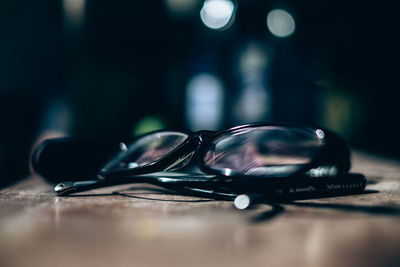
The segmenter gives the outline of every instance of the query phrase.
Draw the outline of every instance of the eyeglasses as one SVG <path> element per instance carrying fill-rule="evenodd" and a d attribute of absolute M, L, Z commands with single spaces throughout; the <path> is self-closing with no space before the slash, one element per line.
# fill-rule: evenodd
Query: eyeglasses
<path fill-rule="evenodd" d="M 367 182 L 362 174 L 349 174 L 350 164 L 350 150 L 339 136 L 328 130 L 309 126 L 258 124 L 247 124 L 219 132 L 203 131 L 192 133 L 169 131 L 157 131 L 141 136 L 128 145 L 121 143 L 119 151 L 98 171 L 98 180 L 59 183 L 54 189 L 58 195 L 65 195 L 105 186 L 132 183 L 151 183 L 184 194 L 209 197 L 216 199 L 234 199 L 238 202 L 250 203 L 250 199 L 274 199 L 311 192 L 321 194 L 336 192 L 361 192 Z"/>

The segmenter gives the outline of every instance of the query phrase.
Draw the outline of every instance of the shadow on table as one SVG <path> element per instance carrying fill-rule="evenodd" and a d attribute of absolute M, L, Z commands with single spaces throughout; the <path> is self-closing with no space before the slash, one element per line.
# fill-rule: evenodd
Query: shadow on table
<path fill-rule="evenodd" d="M 326 203 L 304 202 L 297 202 L 300 200 L 308 200 L 326 198 L 332 197 L 349 196 L 349 194 L 332 194 L 328 195 L 320 196 L 316 195 L 312 195 L 289 199 L 282 199 L 278 201 L 274 202 L 266 202 L 263 204 L 269 205 L 273 208 L 265 212 L 252 218 L 251 220 L 253 223 L 257 223 L 269 220 L 282 213 L 285 211 L 284 205 L 287 206 L 310 207 L 320 209 L 331 209 L 343 211 L 363 213 L 371 214 L 375 215 L 398 216 L 400 215 L 400 207 L 396 207 L 384 205 L 373 206 L 361 205 L 346 204 Z M 365 191 L 355 195 L 361 195 L 379 193 L 379 191 L 373 190 L 365 190 Z"/>
<path fill-rule="evenodd" d="M 359 212 L 378 215 L 391 215 L 396 216 L 400 215 L 400 207 L 385 206 L 381 205 L 379 206 L 375 206 L 344 204 L 322 203 L 295 202 L 291 202 L 287 203 L 284 203 L 287 205 L 291 205 L 303 207 L 324 208 L 354 212 Z"/>
<path fill-rule="evenodd" d="M 267 204 L 271 206 L 271 210 L 265 211 L 251 218 L 250 221 L 253 223 L 259 223 L 264 222 L 270 220 L 279 215 L 285 211 L 285 208 L 281 205 L 277 203 L 269 203 Z"/>

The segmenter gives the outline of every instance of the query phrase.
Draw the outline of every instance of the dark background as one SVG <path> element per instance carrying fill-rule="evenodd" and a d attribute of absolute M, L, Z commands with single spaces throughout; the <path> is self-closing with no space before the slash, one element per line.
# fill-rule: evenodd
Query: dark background
<path fill-rule="evenodd" d="M 241 123 L 257 121 L 292 121 L 318 124 L 332 129 L 342 135 L 352 147 L 390 156 L 400 158 L 400 148 L 398 120 L 399 111 L 398 10 L 390 1 L 263 1 L 250 0 L 235 1 L 235 15 L 228 28 L 217 31 L 205 26 L 200 17 L 203 0 L 135 1 L 72 0 L 56 1 L 5 0 L 0 2 L 0 185 L 8 184 L 27 175 L 29 154 L 34 143 L 41 134 L 50 130 L 78 137 L 94 138 L 127 138 L 137 133 L 158 128 L 170 128 L 193 131 L 201 124 L 194 125 L 188 114 L 198 98 L 188 100 L 187 94 L 190 83 L 197 74 L 208 73 L 221 86 L 223 93 L 219 107 L 222 114 L 210 128 L 221 129 Z M 296 24 L 295 32 L 287 38 L 278 38 L 269 31 L 266 24 L 267 13 L 276 8 L 284 9 L 292 15 Z M 245 75 L 240 68 L 240 59 L 249 46 L 264 55 L 264 62 L 252 64 Z M 257 94 L 246 97 L 245 90 L 250 80 L 252 86 L 256 80 Z M 191 3 L 185 12 L 174 11 L 171 3 Z M 243 110 L 254 106 L 253 115 L 244 116 Z M 263 98 L 259 105 L 251 104 Z M 79 10 L 79 3 L 83 3 L 83 9 Z"/>

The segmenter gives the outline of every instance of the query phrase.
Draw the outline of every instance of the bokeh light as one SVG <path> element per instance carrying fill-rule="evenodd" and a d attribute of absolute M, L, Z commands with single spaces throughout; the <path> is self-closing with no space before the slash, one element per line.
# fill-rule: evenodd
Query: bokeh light
<path fill-rule="evenodd" d="M 64 0 L 62 1 L 65 19 L 66 21 L 69 26 L 78 27 L 82 25 L 84 18 L 84 14 L 86 2 L 86 0 Z"/>
<path fill-rule="evenodd" d="M 206 73 L 202 73 L 193 77 L 189 82 L 187 86 L 186 99 L 186 121 L 189 129 L 194 131 L 201 130 L 216 130 L 220 128 L 223 115 L 223 106 L 224 92 L 222 83 L 218 77 L 212 74 Z"/>
<path fill-rule="evenodd" d="M 234 10 L 235 8 L 233 2 L 229 0 L 206 0 L 200 12 L 200 16 L 203 23 L 209 28 L 216 30 L 224 30 L 228 28 L 233 20 L 234 16 Z"/>
<path fill-rule="evenodd" d="M 274 35 L 281 38 L 287 37 L 293 34 L 295 30 L 295 22 L 291 14 L 286 11 L 282 9 L 275 9 L 271 11 L 270 11 L 267 16 L 267 26 L 270 32 Z"/>
<path fill-rule="evenodd" d="M 234 116 L 236 123 L 245 123 L 270 119 L 271 107 L 271 99 L 269 90 L 266 85 L 266 81 L 268 78 L 268 74 L 266 70 L 269 61 L 267 53 L 261 44 L 258 44 L 254 42 L 250 42 L 240 53 L 238 63 L 239 71 L 238 73 L 240 90 L 238 99 L 235 105 L 234 112 Z"/>
<path fill-rule="evenodd" d="M 163 129 L 166 128 L 166 127 L 162 119 L 156 116 L 147 116 L 149 117 L 145 117 L 138 122 L 134 130 L 133 135 L 136 136 L 144 134 L 150 132 Z"/>
<path fill-rule="evenodd" d="M 182 16 L 191 14 L 192 12 L 196 7 L 200 0 L 165 0 L 166 8 L 167 6 L 168 11 L 175 15 Z"/>

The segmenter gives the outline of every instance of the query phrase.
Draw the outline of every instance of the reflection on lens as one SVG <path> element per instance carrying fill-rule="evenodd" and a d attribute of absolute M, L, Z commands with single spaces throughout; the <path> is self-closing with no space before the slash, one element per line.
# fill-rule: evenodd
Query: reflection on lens
<path fill-rule="evenodd" d="M 158 132 L 151 134 L 143 136 L 145 137 L 140 138 L 131 144 L 124 150 L 115 156 L 103 169 L 104 170 L 109 171 L 113 169 L 129 168 L 130 169 L 139 167 L 147 165 L 160 159 L 176 148 L 181 144 L 188 138 L 187 134 L 176 132 Z"/>
<path fill-rule="evenodd" d="M 242 174 L 258 176 L 286 176 L 297 171 L 302 166 L 310 162 L 316 154 L 320 147 L 324 144 L 324 140 L 318 137 L 315 131 L 300 128 L 273 126 L 265 126 L 261 127 L 252 127 L 240 129 L 225 133 L 216 137 L 210 144 L 205 153 L 204 160 L 206 166 L 224 173 L 228 170 L 236 174 Z"/>

